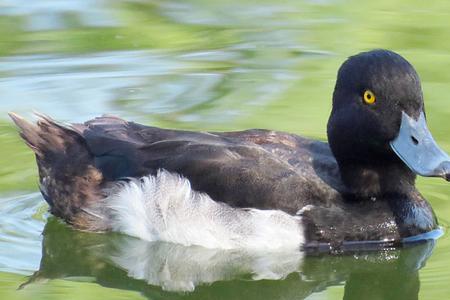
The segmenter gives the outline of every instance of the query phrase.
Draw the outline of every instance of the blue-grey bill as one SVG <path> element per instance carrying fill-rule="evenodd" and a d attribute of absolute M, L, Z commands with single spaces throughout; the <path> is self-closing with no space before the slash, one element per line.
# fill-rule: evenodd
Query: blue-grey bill
<path fill-rule="evenodd" d="M 390 143 L 391 147 L 394 151 L 411 170 L 420 175 L 430 177 L 441 177 L 450 182 L 450 158 L 436 143 L 427 127 L 423 111 L 417 120 L 402 112 L 402 117 L 400 129 L 398 136 Z"/>

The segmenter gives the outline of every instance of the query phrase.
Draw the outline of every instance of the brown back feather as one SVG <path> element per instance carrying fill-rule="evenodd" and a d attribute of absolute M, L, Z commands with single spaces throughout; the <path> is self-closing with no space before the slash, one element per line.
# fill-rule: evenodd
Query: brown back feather
<path fill-rule="evenodd" d="M 41 192 L 50 206 L 50 212 L 79 228 L 93 230 L 105 230 L 106 226 L 101 219 L 101 215 L 92 212 L 92 207 L 96 207 L 96 203 L 102 198 L 101 186 L 103 179 L 102 173 L 94 167 L 94 159 L 87 146 L 79 130 L 74 127 L 58 123 L 49 117 L 38 113 L 39 119 L 36 124 L 32 124 L 16 114 L 10 113 L 11 118 L 20 130 L 20 135 L 35 153 L 39 171 Z"/>

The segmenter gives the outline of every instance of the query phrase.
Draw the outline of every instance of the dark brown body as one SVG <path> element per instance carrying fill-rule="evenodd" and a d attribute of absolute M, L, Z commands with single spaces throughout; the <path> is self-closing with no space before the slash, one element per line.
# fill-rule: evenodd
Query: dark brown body
<path fill-rule="evenodd" d="M 398 240 L 404 237 L 429 231 L 436 227 L 435 217 L 430 206 L 413 187 L 408 195 L 387 194 L 382 197 L 359 197 L 347 190 L 341 180 L 338 166 L 327 144 L 286 133 L 263 130 L 221 133 L 205 133 L 162 129 L 133 123 L 114 117 L 104 117 L 68 127 L 59 125 L 45 116 L 34 126 L 14 116 L 15 121 L 22 129 L 22 135 L 36 153 L 40 172 L 42 193 L 51 207 L 51 212 L 79 228 L 94 230 L 108 230 L 107 220 L 97 218 L 104 195 L 103 190 L 115 182 L 131 177 L 139 177 L 156 173 L 159 168 L 180 174 L 189 179 L 194 190 L 206 193 L 214 200 L 225 202 L 232 206 L 282 210 L 289 213 L 302 215 L 308 243 L 329 243 L 337 248 L 343 241 Z"/>

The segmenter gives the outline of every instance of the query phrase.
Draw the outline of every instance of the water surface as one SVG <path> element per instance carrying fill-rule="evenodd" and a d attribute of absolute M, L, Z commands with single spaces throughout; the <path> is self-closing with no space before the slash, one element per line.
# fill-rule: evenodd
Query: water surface
<path fill-rule="evenodd" d="M 114 114 L 143 123 L 166 127 L 201 130 L 235 130 L 249 128 L 268 128 L 288 131 L 324 140 L 331 96 L 337 68 L 349 55 L 375 48 L 388 48 L 400 53 L 413 63 L 422 79 L 429 126 L 439 144 L 450 153 L 449 101 L 450 59 L 450 3 L 446 1 L 349 1 L 337 0 L 285 1 L 263 0 L 217 1 L 195 0 L 173 1 L 103 1 L 99 0 L 57 1 L 0 1 L 0 299 L 124 299 L 446 299 L 450 291 L 450 239 L 447 234 L 436 242 L 400 250 L 390 250 L 373 253 L 357 253 L 336 257 L 324 255 L 310 256 L 221 251 L 159 243 L 148 243 L 120 235 L 93 234 L 74 231 L 47 213 L 47 206 L 38 192 L 36 168 L 32 154 L 19 139 L 5 113 L 13 111 L 29 116 L 33 109 L 65 121 L 79 122 L 104 113 Z M 421 191 L 432 204 L 444 229 L 450 224 L 450 186 L 440 179 L 419 179 L 418 184 Z"/>

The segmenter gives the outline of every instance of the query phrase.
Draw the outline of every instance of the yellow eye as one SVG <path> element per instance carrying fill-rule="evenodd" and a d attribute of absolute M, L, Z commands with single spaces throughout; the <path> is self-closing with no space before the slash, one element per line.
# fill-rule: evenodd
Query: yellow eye
<path fill-rule="evenodd" d="M 368 90 L 366 90 L 363 95 L 363 99 L 366 104 L 374 104 L 376 100 L 376 96 L 375 95 L 372 91 Z"/>

